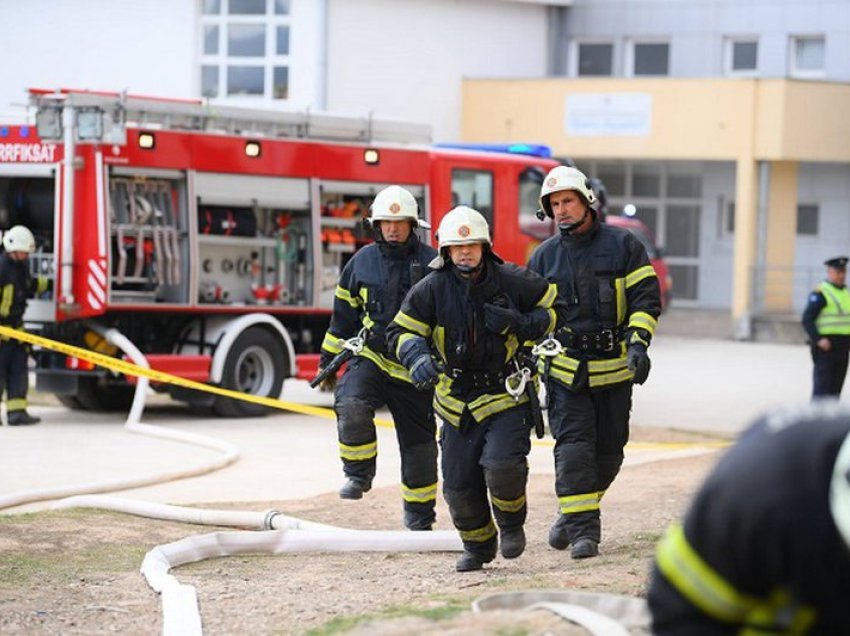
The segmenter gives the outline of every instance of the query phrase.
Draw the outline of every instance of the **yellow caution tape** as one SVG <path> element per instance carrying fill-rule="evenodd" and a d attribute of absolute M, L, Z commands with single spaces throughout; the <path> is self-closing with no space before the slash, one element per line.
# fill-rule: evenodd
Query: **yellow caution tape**
<path fill-rule="evenodd" d="M 334 419 L 336 414 L 329 408 L 315 407 L 281 400 L 274 398 L 249 394 L 195 381 L 152 369 L 144 368 L 130 362 L 50 339 L 28 333 L 24 331 L 0 325 L 0 337 L 11 338 L 80 359 L 115 372 L 137 377 L 145 377 L 156 382 L 165 383 L 254 403 L 272 408 L 320 417 Z M 393 427 L 393 422 L 376 418 L 376 426 Z"/>

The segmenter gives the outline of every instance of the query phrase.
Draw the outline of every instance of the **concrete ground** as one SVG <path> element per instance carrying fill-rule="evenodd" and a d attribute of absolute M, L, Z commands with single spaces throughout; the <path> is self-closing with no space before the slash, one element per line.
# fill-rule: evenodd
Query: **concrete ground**
<path fill-rule="evenodd" d="M 804 346 L 695 339 L 668 334 L 661 328 L 651 349 L 652 372 L 646 385 L 634 388 L 633 421 L 635 425 L 717 432 L 732 437 L 755 417 L 766 410 L 808 402 L 811 384 L 811 364 Z M 142 422 L 208 436 L 232 443 L 241 450 L 238 461 L 218 471 L 202 476 L 121 491 L 112 494 L 163 503 L 242 502 L 299 499 L 334 490 L 342 483 L 334 420 L 283 412 L 262 419 L 210 419 L 193 415 L 184 407 L 158 399 L 146 410 Z M 14 493 L 146 476 L 200 465 L 219 456 L 217 451 L 126 431 L 122 414 L 90 414 L 47 405 L 34 405 L 30 410 L 44 419 L 40 425 L 27 427 L 0 427 L 0 508 Z M 377 485 L 398 484 L 399 469 L 397 446 L 392 429 L 380 427 Z M 305 382 L 287 382 L 283 400 L 330 407 L 332 396 L 312 391 Z M 552 473 L 551 438 L 535 442 L 530 461 L 533 472 Z M 627 462 L 649 461 L 662 452 L 690 453 L 700 449 L 661 450 L 634 444 L 627 449 Z M 20 512 L 50 507 L 49 501 L 8 508 L 5 512 Z"/>

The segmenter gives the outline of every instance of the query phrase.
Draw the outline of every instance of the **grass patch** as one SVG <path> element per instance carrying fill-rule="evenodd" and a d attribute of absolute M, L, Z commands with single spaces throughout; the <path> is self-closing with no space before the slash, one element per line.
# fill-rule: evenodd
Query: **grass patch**
<path fill-rule="evenodd" d="M 332 620 L 321 627 L 307 631 L 305 636 L 330 636 L 342 633 L 369 622 L 379 620 L 410 617 L 424 618 L 433 621 L 449 620 L 461 613 L 469 610 L 469 599 L 445 599 L 440 601 L 441 605 L 425 608 L 416 608 L 408 606 L 391 606 L 381 611 L 349 617 L 339 617 Z"/>
<path fill-rule="evenodd" d="M 60 544 L 36 553 L 22 550 L 3 551 L 0 555 L 0 587 L 41 582 L 52 585 L 65 584 L 90 576 L 94 577 L 137 570 L 147 551 L 145 547 L 113 544 L 94 547 L 83 550 L 65 550 Z"/>

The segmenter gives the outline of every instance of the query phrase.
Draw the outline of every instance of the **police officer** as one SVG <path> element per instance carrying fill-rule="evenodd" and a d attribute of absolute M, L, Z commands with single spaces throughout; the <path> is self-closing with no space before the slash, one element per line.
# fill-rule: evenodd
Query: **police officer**
<path fill-rule="evenodd" d="M 601 536 L 600 500 L 620 470 L 629 433 L 632 383 L 642 384 L 647 378 L 650 366 L 647 350 L 660 312 L 660 295 L 657 277 L 640 242 L 629 231 L 603 224 L 595 208 L 597 198 L 584 174 L 575 168 L 560 166 L 551 170 L 542 185 L 539 218 L 555 218 L 560 232 L 543 243 L 533 253 L 528 267 L 557 285 L 560 297 L 567 303 L 565 318 L 559 323 L 556 337 L 565 349 L 552 360 L 544 380 L 549 390 L 549 423 L 555 442 L 556 493 L 559 499 L 559 514 L 549 533 L 549 545 L 561 551 L 571 545 L 571 558 L 596 557 Z"/>
<path fill-rule="evenodd" d="M 848 257 L 841 256 L 824 261 L 827 268 L 827 278 L 810 294 L 802 318 L 802 324 L 809 338 L 814 367 L 813 372 L 813 398 L 840 396 L 846 374 L 850 349 L 850 294 L 846 286 L 846 272 Z"/>
<path fill-rule="evenodd" d="M 513 384 L 515 396 L 507 392 L 506 379 L 518 370 L 517 351 L 522 343 L 536 340 L 552 330 L 556 323 L 556 289 L 534 273 L 512 264 L 506 264 L 492 252 L 488 223 L 480 213 L 462 205 L 451 210 L 442 220 L 438 233 L 440 255 L 431 266 L 437 270 L 412 288 L 388 330 L 390 343 L 420 389 L 436 385 L 434 408 L 444 424 L 441 429 L 443 493 L 465 548 L 456 565 L 457 572 L 477 570 L 495 558 L 500 537 L 502 557 L 509 559 L 521 556 L 526 544 L 523 527 L 526 517 L 527 456 L 530 450 L 530 428 L 529 397 Z"/>
<path fill-rule="evenodd" d="M 738 444 L 724 456 L 698 492 L 682 524 L 671 525 L 658 547 L 648 599 L 653 619 L 653 633 L 662 636 L 690 636 L 696 634 L 847 634 L 850 624 L 850 468 L 850 412 L 833 402 L 817 402 L 799 411 L 779 413 L 764 418 L 742 436 Z"/>
<path fill-rule="evenodd" d="M 342 499 L 360 499 L 370 488 L 376 471 L 377 441 L 374 419 L 375 410 L 386 404 L 393 417 L 400 450 L 404 523 L 410 530 L 429 530 L 434 523 L 437 486 L 437 459 L 436 426 L 430 393 L 418 391 L 412 384 L 407 370 L 386 347 L 385 329 L 398 310 L 406 293 L 426 270 L 436 251 L 418 239 L 414 228 L 429 226 L 418 218 L 418 206 L 412 194 L 399 186 L 389 186 L 378 193 L 372 204 L 370 220 L 378 240 L 358 251 L 343 269 L 335 294 L 333 317 L 321 348 L 320 370 L 342 351 L 342 342 L 355 336 L 365 327 L 368 332 L 365 347 L 351 360 L 335 392 L 335 410 L 338 422 L 339 450 L 347 480 L 339 492 Z M 337 379 L 331 375 L 323 388 L 332 389 Z"/>
<path fill-rule="evenodd" d="M 23 225 L 16 225 L 4 232 L 2 242 L 5 251 L 0 256 L 0 325 L 21 329 L 28 298 L 49 288 L 45 277 L 32 278 L 28 262 L 29 255 L 35 251 L 35 240 L 31 231 Z M 37 424 L 41 418 L 28 414 L 27 409 L 28 377 L 28 347 L 25 343 L 12 339 L 3 339 L 0 343 L 0 394 L 4 385 L 7 396 L 7 423 L 11 426 Z"/>

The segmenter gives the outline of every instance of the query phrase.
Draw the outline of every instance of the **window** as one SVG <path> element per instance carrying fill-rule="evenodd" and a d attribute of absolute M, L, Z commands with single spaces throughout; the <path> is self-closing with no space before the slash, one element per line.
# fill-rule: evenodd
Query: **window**
<path fill-rule="evenodd" d="M 539 198 L 541 187 L 545 178 L 545 172 L 541 169 L 532 167 L 524 170 L 519 176 L 519 227 L 521 232 L 541 242 L 554 234 L 554 221 L 547 219 L 544 223 L 537 218 L 537 213 L 539 206 Z"/>
<path fill-rule="evenodd" d="M 799 204 L 797 207 L 797 235 L 817 236 L 819 225 L 819 206 L 816 204 Z"/>
<path fill-rule="evenodd" d="M 725 69 L 727 74 L 735 74 L 748 75 L 753 74 L 757 70 L 758 52 L 758 42 L 756 39 L 730 38 L 726 40 L 725 55 Z"/>
<path fill-rule="evenodd" d="M 290 0 L 203 0 L 201 22 L 200 88 L 202 96 L 212 98 L 243 97 L 271 100 L 289 99 L 291 35 Z"/>
<path fill-rule="evenodd" d="M 669 43 L 634 43 L 632 47 L 632 74 L 635 76 L 664 76 L 669 75 Z"/>
<path fill-rule="evenodd" d="M 609 43 L 579 43 L 577 49 L 577 65 L 576 74 L 579 76 L 611 76 L 613 71 L 613 45 Z"/>
<path fill-rule="evenodd" d="M 452 173 L 452 206 L 464 205 L 473 208 L 482 214 L 488 222 L 492 239 L 495 233 L 493 220 L 493 174 L 488 171 L 484 171 L 460 169 L 454 169 Z"/>
<path fill-rule="evenodd" d="M 794 36 L 791 42 L 790 75 L 800 77 L 820 77 L 824 76 L 825 60 L 825 38 L 821 36 Z"/>

